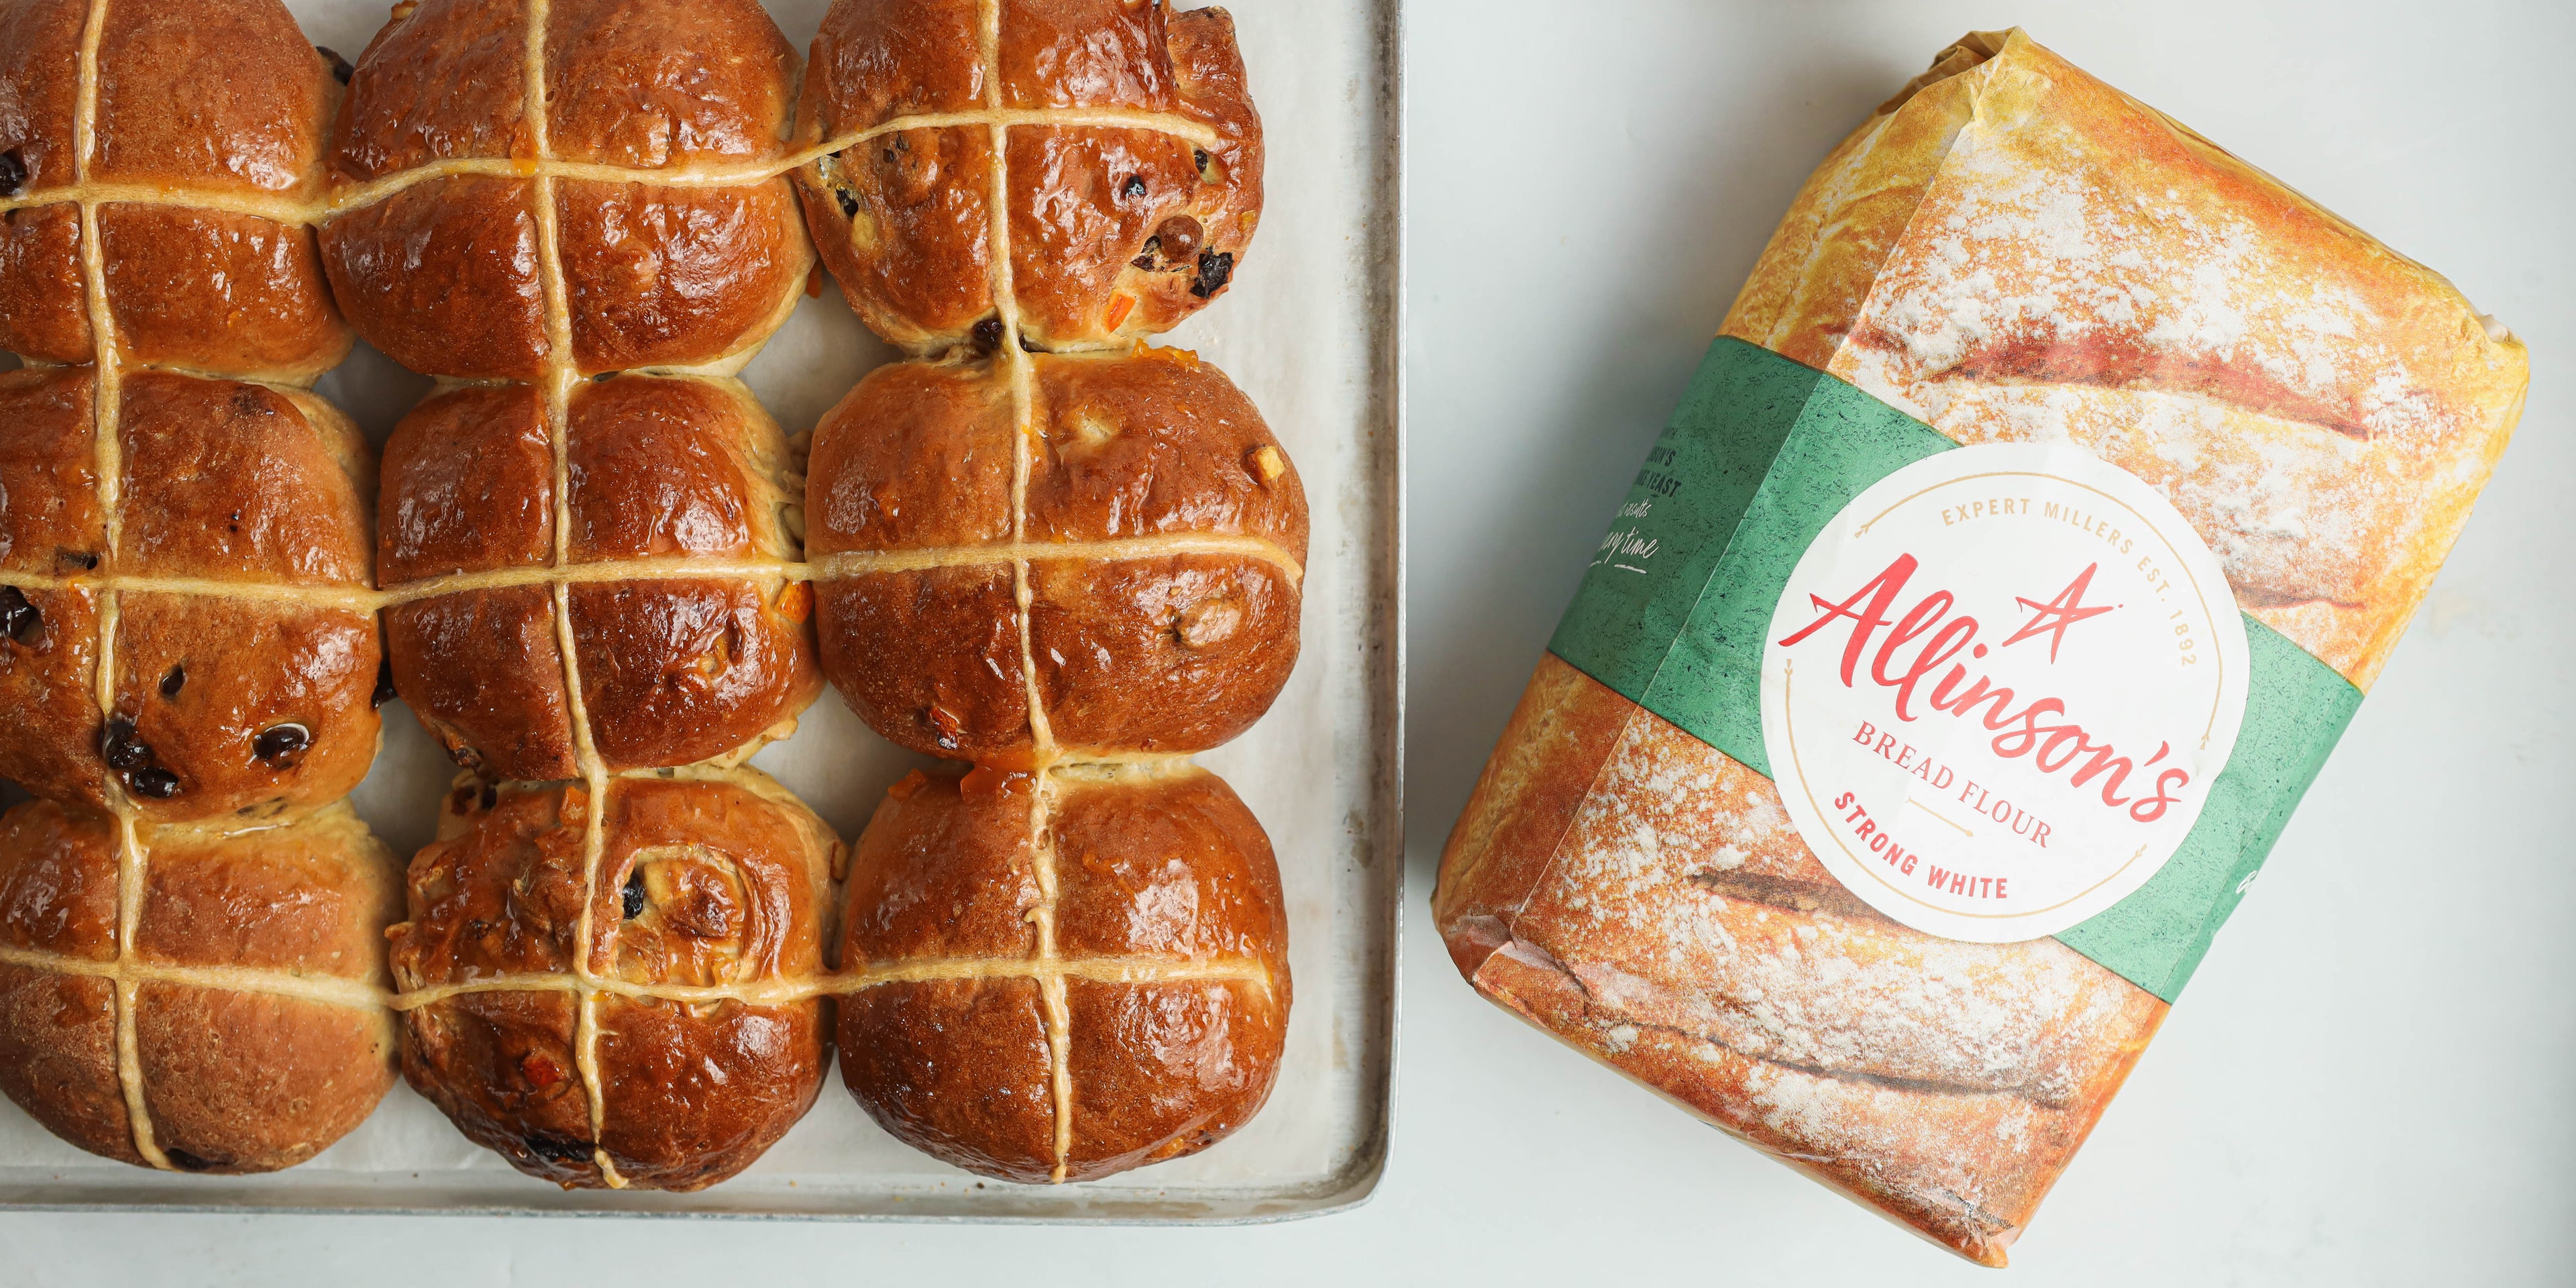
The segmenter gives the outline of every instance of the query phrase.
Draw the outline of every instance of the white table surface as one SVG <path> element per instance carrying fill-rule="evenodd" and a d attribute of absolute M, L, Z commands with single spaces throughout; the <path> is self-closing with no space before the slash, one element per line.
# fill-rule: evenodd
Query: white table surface
<path fill-rule="evenodd" d="M 2576 837 L 2566 804 L 2576 800 L 2576 544 L 2565 354 L 2576 350 L 2576 151 L 2565 129 L 2576 7 L 2544 3 L 2398 4 L 2175 0 L 2154 4 L 1414 0 L 1410 28 L 1411 854 L 1398 1119 L 1391 1165 L 1373 1204 L 1336 1217 L 1261 1229 L 1093 1230 L 534 1220 L 0 1216 L 0 1284 L 806 1283 L 1489 1282 L 1906 1284 L 1978 1281 L 1979 1275 L 1558 1047 L 1468 992 L 1440 950 L 1424 907 L 1437 848 L 1608 516 L 1793 189 L 1830 144 L 1963 29 L 2015 19 L 2081 66 L 2169 112 L 2452 279 L 2526 338 L 2539 362 L 2521 434 L 2414 627 L 2161 1036 L 2014 1255 L 2021 1284 L 2576 1283 L 2576 934 Z"/>

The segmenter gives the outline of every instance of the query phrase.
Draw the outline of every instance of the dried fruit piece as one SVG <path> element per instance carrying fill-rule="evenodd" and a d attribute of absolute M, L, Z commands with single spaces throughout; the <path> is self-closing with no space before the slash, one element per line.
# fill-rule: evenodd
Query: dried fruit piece
<path fill-rule="evenodd" d="M 313 743 L 310 728 L 299 723 L 287 722 L 270 727 L 256 736 L 253 749 L 256 758 L 273 769 L 282 770 L 292 768 L 299 757 Z"/>
<path fill-rule="evenodd" d="M 522 1057 L 520 1064 L 522 1074 L 532 1085 L 542 1089 L 551 1087 L 565 1081 L 566 1074 L 558 1063 L 544 1053 L 532 1051 Z"/>
<path fill-rule="evenodd" d="M 111 768 L 121 771 L 138 770 L 150 765 L 153 757 L 150 747 L 138 738 L 136 724 L 130 717 L 116 716 L 107 721 L 102 746 L 102 757 Z"/>
<path fill-rule="evenodd" d="M 1259 482 L 1266 486 L 1278 479 L 1286 471 L 1286 460 L 1275 446 L 1264 445 L 1247 455 L 1247 469 Z"/>
<path fill-rule="evenodd" d="M 963 731 L 962 719 L 943 705 L 934 704 L 925 711 L 925 718 L 937 733 L 939 745 L 944 749 L 953 750 L 958 746 L 958 740 Z"/>
<path fill-rule="evenodd" d="M 1155 231 L 1150 242 L 1158 247 L 1160 258 L 1167 266 L 1178 267 L 1189 261 L 1197 254 L 1205 239 L 1204 227 L 1195 219 L 1186 215 L 1176 215 L 1162 222 Z"/>
<path fill-rule="evenodd" d="M 1190 289 L 1192 295 L 1205 300 L 1221 290 L 1229 283 L 1234 263 L 1234 256 L 1229 252 L 1210 252 L 1201 254 L 1198 261 L 1196 277 Z"/>
<path fill-rule="evenodd" d="M 43 636 L 42 612 L 16 587 L 0 587 L 0 634 L 22 645 L 32 646 Z"/>
<path fill-rule="evenodd" d="M 522 1143 L 534 1154 L 549 1161 L 561 1164 L 587 1163 L 593 1160 L 595 1150 L 592 1144 L 546 1134 L 534 1134 L 522 1138 Z"/>

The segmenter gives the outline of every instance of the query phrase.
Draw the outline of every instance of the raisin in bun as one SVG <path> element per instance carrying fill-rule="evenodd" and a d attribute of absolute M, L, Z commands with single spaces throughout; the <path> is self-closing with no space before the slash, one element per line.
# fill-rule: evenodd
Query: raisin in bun
<path fill-rule="evenodd" d="M 862 320 L 893 345 L 929 354 L 974 337 L 989 348 L 1000 340 L 1007 308 L 1022 340 L 1041 349 L 1102 347 L 1174 328 L 1226 287 L 1256 228 L 1262 201 L 1262 135 L 1227 12 L 1217 7 L 1175 13 L 1156 0 L 837 0 L 821 23 L 800 102 L 800 142 L 829 152 L 797 171 L 800 189 L 823 258 Z"/>
<path fill-rule="evenodd" d="M 787 568 L 799 554 L 794 501 L 801 488 L 787 439 L 735 380 L 630 375 L 574 385 L 565 407 L 565 472 L 557 479 L 542 394 L 528 385 L 465 386 L 432 396 L 400 422 L 386 449 L 379 550 L 390 606 L 384 614 L 395 683 L 458 764 L 497 779 L 574 778 L 584 737 L 608 770 L 740 757 L 788 731 L 822 685 L 809 638 L 810 592 Z M 555 617 L 560 582 L 577 667 L 578 703 L 568 686 Z M 570 489 L 559 567 L 554 491 L 560 481 Z"/>
<path fill-rule="evenodd" d="M 982 762 L 1029 765 L 1038 750 L 1030 695 L 1056 754 L 1075 758 L 1205 750 L 1238 735 L 1271 705 L 1295 664 L 1308 517 L 1300 480 L 1255 408 L 1218 370 L 1179 350 L 1146 350 L 1136 355 L 1029 355 L 1026 389 L 1016 394 L 1006 364 L 970 359 L 879 367 L 825 417 L 815 434 L 806 508 L 825 670 L 859 714 L 884 737 L 913 750 Z"/>
<path fill-rule="evenodd" d="M 494 786 L 461 777 L 442 812 L 439 838 L 411 862 L 408 920 L 391 931 L 393 969 L 405 993 L 405 1076 L 465 1133 L 527 1173 L 571 1187 L 703 1188 L 740 1172 L 790 1128 L 813 1102 L 826 1063 L 821 974 L 831 879 L 841 846 L 830 830 L 768 777 L 745 769 L 608 779 L 605 810 L 593 816 L 591 790 L 580 784 Z"/>
<path fill-rule="evenodd" d="M 303 385 L 341 360 L 351 339 L 329 295 L 308 222 L 319 199 L 324 127 L 339 90 L 327 65 L 276 0 L 95 0 L 106 9 L 91 29 L 92 5 L 81 0 L 0 0 L 0 190 L 0 346 L 38 363 L 80 364 L 99 357 L 99 330 L 90 314 L 91 281 L 104 295 L 115 359 Z M 80 152 L 85 88 L 94 104 L 88 155 Z M 84 241 L 97 238 L 97 263 L 85 265 Z"/>
<path fill-rule="evenodd" d="M 392 1083 L 394 1043 L 383 962 L 383 931 L 401 906 L 396 863 L 343 802 L 297 818 L 120 827 L 112 816 L 35 800 L 0 815 L 0 1089 L 58 1137 L 93 1153 L 131 1163 L 191 1172 L 254 1173 L 292 1166 L 318 1153 L 366 1118 Z"/>
<path fill-rule="evenodd" d="M 173 821 L 324 804 L 352 789 L 368 771 L 379 740 L 379 649 L 367 538 L 375 460 L 353 425 L 325 401 L 297 390 L 154 371 L 130 371 L 118 382 L 111 449 L 99 450 L 96 373 L 84 366 L 0 373 L 0 703 L 16 714 L 0 732 L 0 774 L 61 803 L 106 807 L 112 789 L 139 818 Z M 97 668 L 110 666 L 105 712 Z"/>
<path fill-rule="evenodd" d="M 562 368 L 587 373 L 649 367 L 737 369 L 792 310 L 813 262 L 783 167 L 793 108 L 794 52 L 754 0 L 423 0 L 399 6 L 359 59 L 340 116 L 329 169 L 334 212 L 322 238 L 332 285 L 358 332 L 408 368 L 444 376 L 532 380 Z M 531 66 L 543 95 L 531 104 Z"/>
<path fill-rule="evenodd" d="M 981 768 L 961 778 L 911 775 L 881 805 L 852 855 L 842 936 L 839 1040 L 846 1084 L 871 1115 L 896 1137 L 962 1169 L 1018 1182 L 1083 1181 L 1195 1153 L 1231 1133 L 1260 1109 L 1277 1078 L 1290 999 L 1283 900 L 1271 848 L 1257 821 L 1219 778 L 1178 761 L 1058 767 L 1034 775 Z"/>

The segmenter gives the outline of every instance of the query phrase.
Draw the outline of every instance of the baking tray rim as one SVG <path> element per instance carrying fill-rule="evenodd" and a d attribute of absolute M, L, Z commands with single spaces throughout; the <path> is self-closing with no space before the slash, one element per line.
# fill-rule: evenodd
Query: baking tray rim
<path fill-rule="evenodd" d="M 61 1200 L 22 1197 L 35 1183 L 0 1186 L 0 1212 L 315 1216 L 528 1217 L 893 1224 L 1119 1227 L 1270 1225 L 1341 1214 L 1371 1203 L 1384 1176 L 1395 1125 L 1399 1055 L 1405 867 L 1406 488 L 1408 472 L 1405 372 L 1407 297 L 1404 254 L 1409 230 L 1404 0 L 1364 0 L 1371 12 L 1375 164 L 1371 169 L 1366 311 L 1375 330 L 1367 425 L 1385 431 L 1375 451 L 1382 534 L 1369 567 L 1374 620 L 1362 640 L 1375 642 L 1367 683 L 1381 720 L 1371 737 L 1375 833 L 1367 846 L 1381 905 L 1380 948 L 1365 965 L 1381 978 L 1384 1003 L 1373 1027 L 1383 1066 L 1376 1072 L 1375 1121 L 1346 1165 L 1322 1179 L 1279 1190 L 1204 1200 L 1220 1206 L 1284 1204 L 1272 1210 L 1197 1216 L 1118 1215 L 1116 1206 L 1151 1206 L 1151 1198 L 1109 1200 L 1107 1213 L 1043 1213 L 668 1209 L 542 1206 L 504 1203 L 308 1203 L 268 1201 L 264 1191 L 143 1192 L 133 1199 Z M 70 1188 L 108 1188 L 86 1182 Z"/>

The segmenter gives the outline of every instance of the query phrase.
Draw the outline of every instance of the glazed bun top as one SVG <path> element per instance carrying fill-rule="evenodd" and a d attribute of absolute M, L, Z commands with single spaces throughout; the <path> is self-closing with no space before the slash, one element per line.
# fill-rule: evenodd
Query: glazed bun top
<path fill-rule="evenodd" d="M 1273 852 L 1249 810 L 1218 777 L 1178 761 L 1059 767 L 1041 778 L 980 767 L 959 779 L 913 774 L 891 788 L 851 857 L 842 948 L 845 988 L 839 1014 L 843 1075 L 865 1109 L 898 1138 L 966 1170 L 1026 1183 L 1082 1181 L 1194 1153 L 1229 1135 L 1260 1110 L 1280 1072 L 1291 998 L 1284 902 Z"/>
<path fill-rule="evenodd" d="M 1157 0 L 945 0 L 841 0 L 830 9 L 818 34 L 805 103 L 838 129 L 864 130 L 902 117 L 971 112 L 991 105 L 1012 108 L 1104 108 L 1177 113 L 1208 122 L 1224 119 L 1258 129 L 1241 94 L 1238 59 L 1226 59 L 1234 44 L 1230 14 L 1215 8 L 1173 13 Z"/>
<path fill-rule="evenodd" d="M 869 726 L 897 744 L 931 754 L 1024 766 L 1036 759 L 1202 751 L 1237 736 L 1270 707 L 1294 666 L 1309 516 L 1299 477 L 1252 404 L 1219 371 L 1178 350 L 1138 354 L 1045 354 L 888 365 L 872 373 L 817 426 L 810 459 L 806 519 L 825 669 Z M 1026 594 L 1013 584 L 1024 559 Z"/>
<path fill-rule="evenodd" d="M 936 973 L 897 970 L 908 962 L 977 963 L 1055 956 L 1069 961 L 1130 961 L 1132 982 L 1151 984 L 1157 970 L 1226 968 L 1285 993 L 1287 929 L 1275 857 L 1257 822 L 1223 779 L 1182 761 L 1059 767 L 1048 774 L 1045 827 L 1033 827 L 1035 781 L 1030 775 L 984 769 L 961 776 L 913 774 L 890 789 L 850 859 L 842 968 L 862 976 L 873 969 L 910 979 Z M 1034 911 L 1043 904 L 1053 927 L 1045 948 Z"/>
<path fill-rule="evenodd" d="M 571 563 L 694 555 L 786 561 L 797 549 L 783 519 L 790 446 L 777 425 L 736 385 L 716 381 L 627 377 L 584 383 L 573 391 L 564 417 L 571 512 L 567 535 Z M 543 399 L 527 386 L 457 388 L 425 401 L 400 423 L 387 445 L 384 517 L 378 534 L 387 586 L 445 576 L 545 566 L 555 541 L 552 458 Z"/>
<path fill-rule="evenodd" d="M 0 604 L 12 629 L 0 655 L 0 773 L 47 798 L 105 809 L 111 780 L 123 782 L 132 812 L 162 822 L 311 806 L 338 797 L 364 778 L 377 747 L 377 652 L 369 528 L 374 456 L 348 419 L 309 392 L 150 370 L 127 373 L 102 419 L 95 370 L 87 366 L 0 373 Z M 101 419 L 113 428 L 114 450 L 100 451 Z M 111 618 L 101 591 L 119 590 Z M 118 467 L 102 479 L 102 456 Z"/>
<path fill-rule="evenodd" d="M 146 365 L 302 385 L 340 362 L 351 335 L 328 296 L 309 225 L 321 201 L 324 131 L 339 92 L 331 70 L 277 0 L 0 0 L 0 333 L 0 346 L 33 363 Z"/>
<path fill-rule="evenodd" d="M 1220 370 L 1178 350 L 1149 350 L 1139 355 L 1039 355 L 1031 361 L 1025 536 L 1030 543 L 1119 541 L 1160 537 L 1178 554 L 1196 538 L 1234 538 L 1289 567 L 1303 564 L 1309 518 L 1301 481 L 1255 406 Z M 814 482 L 807 540 L 814 555 L 979 546 L 1011 540 L 1016 429 L 1006 373 L 987 362 L 880 366 L 827 415 L 817 433 L 808 475 Z"/>
<path fill-rule="evenodd" d="M 117 538 L 112 548 L 97 468 L 95 381 L 84 371 L 23 374 L 0 382 L 0 405 L 23 432 L 0 435 L 0 569 L 61 574 L 80 572 L 265 584 L 365 587 L 372 581 L 367 538 L 375 472 L 373 454 L 354 426 L 326 403 L 306 393 L 146 370 L 124 377 L 117 414 Z"/>
<path fill-rule="evenodd" d="M 527 111 L 531 37 L 525 0 L 426 0 L 401 7 L 365 50 L 341 114 L 332 171 L 341 183 L 362 183 L 435 162 L 534 158 L 544 129 L 544 154 L 557 159 L 636 169 L 662 169 L 773 159 L 785 149 L 796 57 L 771 19 L 751 0 L 561 0 L 546 7 L 540 73 L 545 87 L 542 121 Z"/>
<path fill-rule="evenodd" d="M 476 980 L 526 974 L 583 975 L 638 984 L 759 990 L 760 985 L 807 986 L 823 971 L 822 942 L 839 843 L 826 826 L 763 774 L 735 771 L 694 771 L 683 778 L 611 778 L 593 883 L 583 890 L 591 790 L 578 784 L 514 785 L 502 791 L 462 779 L 443 804 L 438 839 L 415 859 L 410 874 L 411 916 L 394 934 L 395 963 L 405 987 L 452 986 L 470 992 Z"/>
<path fill-rule="evenodd" d="M 812 1103 L 828 1060 L 822 996 L 830 884 L 843 849 L 828 828 L 766 775 L 740 770 L 610 778 L 600 785 L 456 783 L 442 813 L 439 836 L 409 868 L 409 918 L 388 932 L 395 977 L 415 994 L 406 1016 L 406 1076 L 465 1133 L 529 1174 L 570 1186 L 695 1190 L 737 1174 L 784 1134 Z"/>
<path fill-rule="evenodd" d="M 367 1118 L 393 1080 L 383 932 L 402 907 L 398 862 L 343 802 L 293 821 L 222 819 L 202 824 L 124 829 L 111 817 L 36 799 L 0 814 L 0 951 L 12 957 L 0 987 L 0 1090 L 64 1141 L 113 1160 L 177 1172 L 238 1174 L 292 1167 L 319 1152 Z"/>
<path fill-rule="evenodd" d="M 323 129 L 336 90 L 330 70 L 282 5 L 270 0 L 159 0 L 110 3 L 97 32 L 94 62 L 83 54 L 88 5 L 52 0 L 0 0 L 0 47 L 16 51 L 0 60 L 0 155 L 12 156 L 23 176 L 14 192 L 0 183 L 0 199 L 71 187 L 76 181 L 77 115 L 83 78 L 96 76 L 96 119 L 87 179 L 97 185 L 167 185 L 253 197 L 310 195 L 317 186 Z"/>

